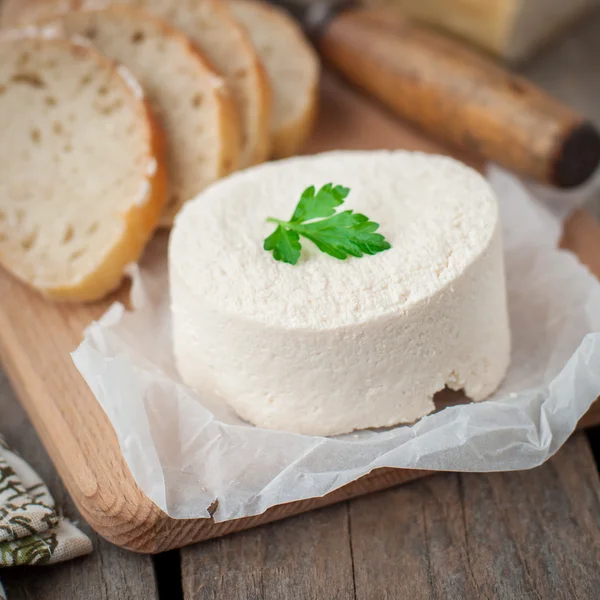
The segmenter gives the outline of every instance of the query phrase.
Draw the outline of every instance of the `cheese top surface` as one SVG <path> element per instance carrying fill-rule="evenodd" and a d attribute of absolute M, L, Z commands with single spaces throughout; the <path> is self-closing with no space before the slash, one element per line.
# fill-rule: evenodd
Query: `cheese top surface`
<path fill-rule="evenodd" d="M 171 236 L 170 263 L 199 300 L 225 312 L 268 324 L 290 328 L 327 329 L 364 322 L 380 316 L 406 312 L 410 306 L 427 299 L 453 281 L 487 248 L 497 226 L 497 203 L 490 188 L 479 173 L 451 158 L 399 151 L 343 151 L 264 164 L 233 175 L 211 186 L 181 210 Z M 329 182 L 349 187 L 351 191 L 338 211 L 352 209 L 380 224 L 379 231 L 393 247 L 377 255 L 340 261 L 320 251 L 309 241 L 301 238 L 302 256 L 295 266 L 276 261 L 263 247 L 263 242 L 276 226 L 265 221 L 268 216 L 288 221 L 305 187 L 313 185 L 317 188 Z"/>

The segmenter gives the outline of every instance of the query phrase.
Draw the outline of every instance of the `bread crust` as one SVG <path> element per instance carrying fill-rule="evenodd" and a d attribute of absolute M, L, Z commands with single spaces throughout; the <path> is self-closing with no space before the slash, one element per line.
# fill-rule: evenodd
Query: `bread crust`
<path fill-rule="evenodd" d="M 54 17 L 70 10 L 78 10 L 81 0 L 3 0 L 0 12 L 0 28 L 4 29 L 24 26 Z"/>
<path fill-rule="evenodd" d="M 245 141 L 240 152 L 239 166 L 243 168 L 263 162 L 269 158 L 271 151 L 270 125 L 272 104 L 271 95 L 271 88 L 267 74 L 246 30 L 238 23 L 226 4 L 220 0 L 201 0 L 204 5 L 210 5 L 212 12 L 235 33 L 242 46 L 249 64 L 248 75 L 252 81 L 252 94 L 255 104 L 251 120 L 246 118 L 247 107 L 242 105 L 243 101 L 233 93 L 232 78 L 224 76 L 237 114 L 237 118 L 242 127 Z M 10 4 L 6 7 L 0 24 L 4 27 L 14 27 L 32 24 L 57 17 L 71 10 L 99 9 L 99 0 L 41 0 L 25 2 L 21 0 L 8 0 Z M 117 5 L 132 5 L 147 9 L 145 0 L 104 0 L 102 7 Z M 192 36 L 192 42 L 198 45 L 202 51 L 201 35 Z M 183 0 L 169 0 L 175 6 Z M 218 71 L 212 60 L 208 62 Z M 178 23 L 168 23 L 176 28 Z"/>
<path fill-rule="evenodd" d="M 302 114 L 295 119 L 276 129 L 272 133 L 272 149 L 271 154 L 273 158 L 280 159 L 287 158 L 300 153 L 306 143 L 312 132 L 318 115 L 319 93 L 319 89 L 318 82 L 316 81 L 308 92 L 308 100 L 305 109 Z"/>
<path fill-rule="evenodd" d="M 191 199 L 209 184 L 229 174 L 240 167 L 241 141 L 241 126 L 235 104 L 223 80 L 204 54 L 180 31 L 167 24 L 164 20 L 137 6 L 124 4 L 115 4 L 99 9 L 86 9 L 63 15 L 38 23 L 43 29 L 46 25 L 63 37 L 82 36 L 86 37 L 91 25 L 101 33 L 88 42 L 99 51 L 108 53 L 109 58 L 115 59 L 131 69 L 134 76 L 139 75 L 141 85 L 156 92 L 150 98 L 159 115 L 169 117 L 170 127 L 165 128 L 167 163 L 170 180 L 170 195 L 160 220 L 160 227 L 167 228 L 172 226 L 174 218 L 185 202 Z M 170 84 L 168 78 L 157 78 L 155 72 L 149 73 L 143 65 L 140 72 L 137 58 L 127 40 L 141 29 L 156 40 L 163 40 L 166 47 L 174 50 L 178 65 L 184 56 L 186 67 L 195 74 L 204 94 L 211 97 L 209 113 L 202 107 L 184 124 L 181 116 L 176 118 L 165 94 Z M 210 166 L 198 167 L 198 171 L 192 175 L 189 169 L 187 176 L 182 175 L 182 167 L 187 155 L 177 142 L 186 139 L 188 150 L 196 144 L 197 150 L 210 152 Z M 209 117 L 212 127 L 217 127 L 216 137 L 219 141 L 208 149 L 200 146 L 193 139 L 196 135 L 193 125 L 205 122 Z M 102 34 L 102 29 L 122 26 L 119 36 L 110 38 Z M 113 45 L 115 39 L 122 40 L 118 45 Z"/>
<path fill-rule="evenodd" d="M 127 266 L 139 261 L 146 246 L 155 232 L 168 197 L 168 180 L 165 156 L 165 143 L 162 131 L 151 110 L 148 102 L 144 100 L 141 107 L 147 124 L 149 139 L 149 163 L 154 159 L 157 164 L 153 174 L 147 174 L 146 179 L 149 185 L 146 201 L 132 205 L 123 216 L 126 225 L 122 236 L 106 255 L 96 270 L 88 274 L 74 285 L 67 285 L 47 287 L 39 290 L 50 299 L 69 302 L 90 302 L 101 299 L 119 287 L 123 280 Z"/>
<path fill-rule="evenodd" d="M 149 29 L 158 32 L 163 38 L 178 45 L 186 54 L 190 63 L 202 76 L 203 81 L 208 79 L 216 100 L 216 119 L 219 129 L 218 134 L 219 144 L 209 151 L 218 153 L 218 166 L 216 172 L 209 174 L 214 177 L 207 183 L 222 178 L 240 167 L 241 137 L 239 117 L 233 100 L 224 82 L 202 51 L 193 44 L 187 36 L 147 10 L 131 5 L 123 5 L 113 4 L 104 9 L 84 10 L 77 13 L 85 19 L 97 15 L 106 14 L 109 20 L 119 20 L 132 25 L 132 29 L 137 24 L 148 25 Z M 160 227 L 170 227 L 176 215 L 183 205 L 190 197 L 181 197 L 176 204 L 168 202 L 160 219 Z M 178 152 L 170 142 L 168 129 L 165 133 L 166 152 Z M 171 107 L 159 105 L 159 112 L 168 113 Z M 168 86 L 169 82 L 161 79 L 160 86 Z M 62 21 L 69 23 L 69 17 L 65 16 Z M 124 66 L 129 66 L 125 57 L 123 57 Z M 190 130 L 188 136 L 195 136 L 194 132 Z M 202 191 L 198 188 L 193 195 Z M 135 76 L 135 67 L 131 66 Z M 143 77 L 140 83 L 144 86 Z M 172 184 L 178 183 L 171 179 Z M 169 163 L 167 158 L 167 169 Z"/>
<path fill-rule="evenodd" d="M 297 23 L 283 9 L 253 0 L 231 0 L 230 4 L 233 13 L 249 31 L 252 40 L 251 25 L 245 21 L 238 9 L 253 10 L 259 16 L 262 22 L 269 21 L 274 29 L 284 30 L 290 47 L 278 50 L 282 52 L 302 54 L 304 60 L 311 61 L 314 75 L 308 89 L 305 90 L 305 102 L 302 113 L 288 119 L 283 123 L 277 123 L 272 120 L 270 126 L 271 148 L 270 156 L 277 159 L 285 158 L 299 153 L 310 135 L 316 120 L 318 104 L 319 62 L 318 56 L 306 38 Z M 273 95 L 277 94 L 278 81 L 274 81 L 271 85 Z M 265 73 L 268 79 L 267 57 L 262 57 Z M 256 49 L 260 58 L 261 49 L 259 44 Z"/>
<path fill-rule="evenodd" d="M 223 20 L 228 22 L 231 27 L 235 28 L 250 61 L 250 70 L 253 75 L 255 87 L 254 91 L 257 104 L 253 123 L 245 124 L 245 136 L 249 141 L 246 147 L 242 149 L 240 160 L 240 167 L 244 168 L 258 164 L 265 161 L 270 157 L 271 147 L 270 125 L 272 110 L 272 88 L 266 70 L 252 42 L 249 34 L 246 30 L 236 19 L 225 2 L 217 0 L 202 0 L 211 3 L 213 9 Z M 243 111 L 244 107 L 240 108 L 238 103 L 238 111 Z M 243 117 L 240 122 L 245 123 Z"/>
<path fill-rule="evenodd" d="M 123 83 L 123 87 L 129 95 L 129 99 L 139 116 L 138 125 L 146 130 L 147 149 L 146 164 L 153 167 L 147 169 L 140 180 L 140 189 L 147 189 L 145 196 L 136 202 L 131 202 L 125 213 L 121 215 L 124 225 L 122 233 L 113 245 L 98 258 L 96 267 L 72 282 L 41 285 L 26 275 L 18 263 L 0 248 L 0 263 L 11 273 L 49 298 L 62 301 L 85 302 L 97 300 L 105 296 L 119 286 L 122 280 L 127 266 L 139 260 L 146 245 L 154 233 L 167 198 L 167 179 L 164 138 L 160 127 L 154 117 L 146 100 L 137 96 L 130 83 L 119 74 L 115 65 L 95 50 L 85 46 L 79 46 L 68 40 L 59 39 L 43 40 L 33 38 L 22 42 L 62 45 L 70 52 L 76 50 L 78 54 L 92 56 L 100 68 L 112 69 Z"/>

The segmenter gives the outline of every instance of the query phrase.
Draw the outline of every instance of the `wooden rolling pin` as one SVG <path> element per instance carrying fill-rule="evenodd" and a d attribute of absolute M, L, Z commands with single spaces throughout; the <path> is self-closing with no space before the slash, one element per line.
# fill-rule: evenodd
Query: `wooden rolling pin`
<path fill-rule="evenodd" d="M 600 162 L 600 134 L 584 117 L 524 79 L 511 73 L 492 60 L 479 54 L 457 41 L 387 11 L 355 8 L 339 2 L 302 4 L 278 1 L 300 20 L 326 62 L 350 81 L 428 133 L 466 151 L 496 162 L 523 175 L 551 185 L 567 188 L 579 185 L 591 176 Z"/>

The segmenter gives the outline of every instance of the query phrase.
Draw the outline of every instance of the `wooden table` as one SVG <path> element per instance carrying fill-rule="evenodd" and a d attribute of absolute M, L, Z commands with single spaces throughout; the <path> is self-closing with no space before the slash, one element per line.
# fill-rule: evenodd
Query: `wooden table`
<path fill-rule="evenodd" d="M 394 489 L 358 499 L 236 535 L 153 557 L 136 555 L 113 546 L 94 535 L 84 523 L 79 523 L 94 539 L 94 553 L 88 557 L 51 568 L 13 569 L 0 572 L 11 600 L 35 599 L 172 600 L 272 600 L 313 599 L 334 600 L 425 599 L 455 600 L 484 599 L 517 600 L 600 599 L 600 481 L 594 453 L 600 461 L 600 429 L 575 435 L 551 461 L 529 472 L 485 475 L 469 474 L 441 474 Z M 578 26 L 571 35 L 528 65 L 523 71 L 552 92 L 582 110 L 600 124 L 600 13 Z M 0 432 L 45 479 L 66 515 L 77 521 L 79 517 L 4 376 L 0 373 Z M 600 215 L 600 198 L 592 208 Z"/>

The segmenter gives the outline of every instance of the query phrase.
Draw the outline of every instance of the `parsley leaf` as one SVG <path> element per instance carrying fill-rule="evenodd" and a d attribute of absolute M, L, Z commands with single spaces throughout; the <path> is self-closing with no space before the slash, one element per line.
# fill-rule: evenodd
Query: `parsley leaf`
<path fill-rule="evenodd" d="M 335 187 L 330 183 L 323 186 L 315 196 L 315 187 L 311 186 L 304 191 L 291 219 L 290 223 L 301 223 L 305 221 L 318 218 L 329 217 L 335 213 L 335 207 L 341 205 L 348 194 L 350 190 L 339 185 Z"/>
<path fill-rule="evenodd" d="M 350 190 L 341 185 L 325 184 L 315 195 L 315 189 L 312 185 L 304 191 L 290 221 L 282 221 L 271 217 L 266 220 L 277 224 L 277 228 L 264 242 L 264 250 L 273 252 L 274 260 L 296 265 L 301 253 L 300 236 L 312 241 L 320 250 L 337 259 L 344 260 L 350 255 L 359 258 L 365 255 L 373 255 L 391 248 L 384 236 L 375 232 L 379 228 L 379 224 L 371 221 L 365 215 L 348 210 L 335 214 L 335 208 L 343 203 Z"/>
<path fill-rule="evenodd" d="M 288 231 L 279 224 L 275 231 L 268 237 L 264 240 L 264 249 L 268 251 L 273 251 L 273 256 L 276 260 L 295 265 L 300 257 L 301 251 L 301 245 L 299 241 L 299 235 L 294 231 Z"/>

